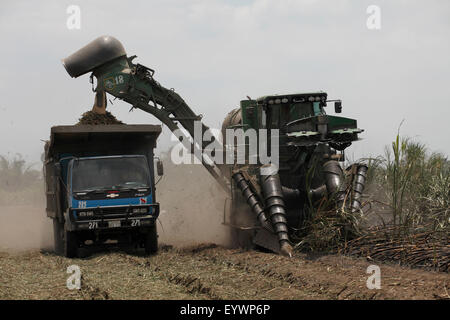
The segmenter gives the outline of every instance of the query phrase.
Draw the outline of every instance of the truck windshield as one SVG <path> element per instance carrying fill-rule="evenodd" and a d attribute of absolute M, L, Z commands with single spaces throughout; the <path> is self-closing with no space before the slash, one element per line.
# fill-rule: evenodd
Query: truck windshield
<path fill-rule="evenodd" d="M 150 178 L 148 164 L 144 157 L 119 157 L 117 158 L 106 158 L 84 159 L 78 159 L 74 161 L 72 173 L 72 188 L 73 192 L 92 190 L 119 189 L 150 187 Z"/>

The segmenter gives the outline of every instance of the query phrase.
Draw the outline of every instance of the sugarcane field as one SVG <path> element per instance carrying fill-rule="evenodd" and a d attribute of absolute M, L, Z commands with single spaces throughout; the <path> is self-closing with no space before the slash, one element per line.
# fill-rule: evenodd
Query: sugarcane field
<path fill-rule="evenodd" d="M 158 1 L 107 2 L 100 0 L 74 3 L 39 1 L 26 4 L 6 0 L 1 13 L 0 32 L 3 44 L 0 55 L 5 63 L 0 80 L 0 285 L 0 301 L 59 300 L 139 300 L 166 311 L 168 318 L 278 318 L 282 311 L 301 309 L 305 300 L 417 300 L 450 301 L 450 210 L 449 109 L 450 4 L 437 1 L 388 2 L 255 0 L 243 1 Z"/>

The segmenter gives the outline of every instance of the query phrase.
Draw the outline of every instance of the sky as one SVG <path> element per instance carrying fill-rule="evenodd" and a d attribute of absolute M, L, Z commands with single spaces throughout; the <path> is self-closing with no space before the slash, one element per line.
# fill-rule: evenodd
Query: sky
<path fill-rule="evenodd" d="M 111 35 L 120 40 L 129 55 L 138 55 L 137 62 L 156 70 L 155 77 L 162 85 L 176 90 L 196 113 L 203 114 L 203 121 L 212 128 L 220 128 L 223 118 L 247 96 L 254 98 L 269 94 L 317 91 L 326 91 L 330 99 L 343 99 L 343 116 L 358 119 L 358 127 L 365 129 L 361 139 L 348 149 L 347 156 L 354 159 L 382 154 L 386 145 L 391 144 L 402 121 L 401 134 L 425 143 L 429 149 L 450 155 L 450 115 L 450 1 L 392 0 L 388 1 L 340 0 L 331 1 L 311 0 L 234 0 L 74 1 L 18 1 L 2 0 L 0 6 L 0 59 L 2 66 L 0 77 L 0 155 L 13 156 L 18 153 L 31 162 L 39 162 L 51 126 L 75 124 L 82 113 L 92 108 L 94 96 L 87 75 L 73 79 L 66 72 L 60 61 L 100 35 Z M 139 110 L 129 112 L 130 106 L 117 99 L 108 109 L 119 119 L 126 123 L 159 124 L 157 119 Z M 80 29 L 69 29 L 66 22 L 72 16 L 67 10 L 72 4 L 80 8 Z M 380 29 L 369 29 L 366 24 L 373 12 L 366 12 L 372 4 L 380 9 Z M 159 150 L 167 149 L 171 136 L 166 128 L 159 140 Z M 334 115 L 333 106 L 329 104 L 329 113 Z"/>

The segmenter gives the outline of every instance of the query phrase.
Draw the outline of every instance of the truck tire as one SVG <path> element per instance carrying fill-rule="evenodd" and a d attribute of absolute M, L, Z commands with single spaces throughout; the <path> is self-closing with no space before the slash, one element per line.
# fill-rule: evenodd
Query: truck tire
<path fill-rule="evenodd" d="M 67 229 L 64 233 L 64 256 L 68 258 L 72 258 L 77 257 L 78 249 L 77 236 L 75 232 L 67 231 Z"/>
<path fill-rule="evenodd" d="M 64 253 L 63 250 L 64 245 L 63 244 L 63 230 L 64 232 L 63 226 L 57 219 L 53 219 L 53 225 L 54 245 L 54 251 L 57 255 L 61 255 Z"/>
<path fill-rule="evenodd" d="M 144 243 L 145 255 L 149 255 L 157 253 L 158 249 L 158 241 L 157 228 L 155 223 L 150 229 L 148 233 L 145 234 Z"/>

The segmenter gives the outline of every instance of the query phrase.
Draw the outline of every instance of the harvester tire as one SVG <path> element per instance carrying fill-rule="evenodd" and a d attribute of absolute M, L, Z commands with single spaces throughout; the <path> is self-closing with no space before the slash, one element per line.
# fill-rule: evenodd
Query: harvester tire
<path fill-rule="evenodd" d="M 151 227 L 149 232 L 145 234 L 144 243 L 145 255 L 149 255 L 157 253 L 158 249 L 158 239 L 156 223 Z"/>
<path fill-rule="evenodd" d="M 64 231 L 63 226 L 57 219 L 53 219 L 53 225 L 54 245 L 54 252 L 58 255 L 62 255 L 64 252 L 63 246 L 64 248 L 63 239 L 63 233 Z"/>
<path fill-rule="evenodd" d="M 64 233 L 64 256 L 68 258 L 72 258 L 77 257 L 78 251 L 78 249 L 77 236 L 75 232 L 67 231 L 67 229 Z"/>

